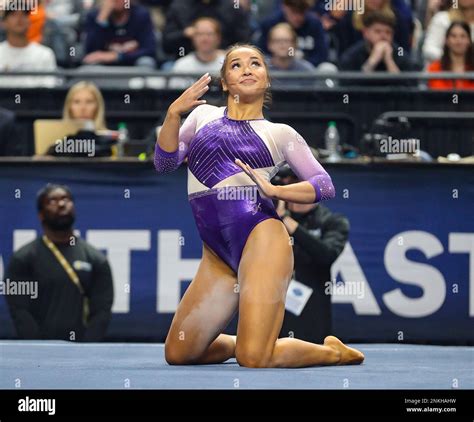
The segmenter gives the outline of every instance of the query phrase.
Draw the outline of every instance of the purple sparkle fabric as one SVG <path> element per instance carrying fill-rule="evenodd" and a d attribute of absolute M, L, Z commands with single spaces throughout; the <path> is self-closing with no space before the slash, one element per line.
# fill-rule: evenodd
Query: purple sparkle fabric
<path fill-rule="evenodd" d="M 315 193 L 315 202 L 335 197 L 335 190 L 329 175 L 314 157 L 306 142 L 297 131 L 287 125 L 268 122 L 255 126 L 259 132 L 255 132 L 250 120 L 235 120 L 228 118 L 225 110 L 224 115 L 216 113 L 217 107 L 204 105 L 193 110 L 180 128 L 178 149 L 173 152 L 166 152 L 156 144 L 154 161 L 157 172 L 166 173 L 175 170 L 187 156 L 189 170 L 199 182 L 209 189 L 191 193 L 189 199 L 198 230 L 203 241 L 231 268 L 237 273 L 243 249 L 251 232 L 256 225 L 269 218 L 279 219 L 271 200 L 260 196 L 255 186 L 256 194 L 253 201 L 248 199 L 224 199 L 219 197 L 219 189 L 213 187 L 218 183 L 242 171 L 234 162 L 237 157 L 255 169 L 262 168 L 273 169 L 276 165 L 281 166 L 286 161 L 301 181 L 307 181 L 313 186 Z M 207 114 L 212 113 L 217 117 L 196 129 Z M 264 141 L 259 135 L 260 130 L 268 143 L 275 147 L 271 153 Z M 248 188 L 243 186 L 233 188 Z"/>
<path fill-rule="evenodd" d="M 207 124 L 197 133 L 190 146 L 188 154 L 188 161 L 189 169 L 198 180 L 207 187 L 211 188 L 221 181 L 243 170 L 235 163 L 236 157 L 255 168 L 271 167 L 275 166 L 269 150 L 247 121 L 234 121 L 223 117 Z"/>
<path fill-rule="evenodd" d="M 237 273 L 244 246 L 253 228 L 259 223 L 270 218 L 279 219 L 271 200 L 267 198 L 262 198 L 255 187 L 255 201 L 247 198 L 230 200 L 226 199 L 219 199 L 219 189 L 213 189 L 202 195 L 191 196 L 190 203 L 199 233 L 202 240 L 231 268 Z"/>
<path fill-rule="evenodd" d="M 160 173 L 169 173 L 175 170 L 178 166 L 178 150 L 171 152 L 164 151 L 159 145 L 158 143 L 155 144 L 154 165 L 156 170 Z"/>
<path fill-rule="evenodd" d="M 203 105 L 195 108 L 185 120 L 179 131 L 179 146 L 176 151 L 170 153 L 162 150 L 157 143 L 154 160 L 156 170 L 160 173 L 166 173 L 174 170 L 188 157 L 189 169 L 198 180 L 210 189 L 221 181 L 241 171 L 240 167 L 235 164 L 235 158 L 239 158 L 254 168 L 272 167 L 276 165 L 274 158 L 263 141 L 253 128 L 249 120 L 235 120 L 228 118 L 226 108 L 223 116 L 209 122 L 196 131 L 198 122 L 209 112 L 214 112 L 215 106 Z M 269 123 L 272 127 L 272 139 L 280 153 L 300 180 L 309 182 L 315 190 L 315 202 L 333 198 L 336 193 L 330 177 L 321 165 L 313 156 L 306 142 L 297 131 L 288 125 Z"/>
<path fill-rule="evenodd" d="M 155 145 L 154 164 L 155 168 L 158 173 L 168 173 L 177 169 L 184 160 L 187 154 L 189 145 L 195 134 L 197 121 L 197 115 L 200 111 L 200 107 L 196 107 L 185 120 L 179 130 L 179 136 L 178 149 L 173 152 L 167 152 L 162 149 L 157 142 Z"/>
<path fill-rule="evenodd" d="M 329 175 L 325 174 L 316 175 L 308 179 L 308 180 L 312 185 L 315 190 L 316 194 L 315 202 L 319 202 L 323 200 L 326 200 L 334 198 L 335 192 L 334 186 L 331 179 Z"/>
<path fill-rule="evenodd" d="M 314 157 L 306 142 L 298 132 L 287 125 L 284 129 L 284 133 L 279 141 L 280 148 L 287 163 L 301 181 L 308 181 L 313 187 L 316 193 L 314 202 L 330 199 L 335 196 L 335 190 L 329 175 L 318 161 Z"/>

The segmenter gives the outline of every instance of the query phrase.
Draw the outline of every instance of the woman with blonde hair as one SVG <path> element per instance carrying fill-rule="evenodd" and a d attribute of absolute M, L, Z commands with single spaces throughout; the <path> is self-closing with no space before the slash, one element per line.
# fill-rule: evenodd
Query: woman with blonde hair
<path fill-rule="evenodd" d="M 80 81 L 72 86 L 69 90 L 66 97 L 63 110 L 63 119 L 85 120 L 93 121 L 95 130 L 106 130 L 105 117 L 105 104 L 102 94 L 94 83 L 86 81 Z"/>
<path fill-rule="evenodd" d="M 105 119 L 105 106 L 103 97 L 96 85 L 94 83 L 86 81 L 80 81 L 72 86 L 67 93 L 63 109 L 63 121 L 68 120 L 78 122 L 75 133 L 67 134 L 60 143 L 55 142 L 47 151 L 47 155 L 72 157 L 109 156 L 115 156 L 117 153 L 115 145 L 116 141 L 116 137 L 111 136 L 112 132 L 106 128 Z M 91 148 L 85 151 L 83 144 L 84 140 L 90 141 Z"/>

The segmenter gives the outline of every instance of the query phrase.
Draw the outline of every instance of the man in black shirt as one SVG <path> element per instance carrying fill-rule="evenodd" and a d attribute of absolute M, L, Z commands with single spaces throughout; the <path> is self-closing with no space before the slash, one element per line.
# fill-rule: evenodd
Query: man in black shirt
<path fill-rule="evenodd" d="M 18 131 L 15 124 L 15 113 L 0 107 L 0 156 L 22 156 L 27 155 L 27 145 L 19 135 Z"/>
<path fill-rule="evenodd" d="M 402 71 L 415 71 L 416 68 L 409 58 L 409 52 L 404 50 L 393 42 L 394 30 L 396 22 L 395 17 L 392 12 L 375 11 L 364 15 L 363 20 L 364 27 L 362 31 L 364 39 L 358 42 L 346 51 L 341 58 L 340 63 L 340 70 L 349 71 L 361 71 L 365 73 L 370 73 L 376 71 L 389 72 L 387 73 L 396 74 Z M 374 81 L 370 84 L 386 84 L 386 81 Z"/>
<path fill-rule="evenodd" d="M 6 271 L 5 282 L 10 283 L 25 281 L 37 284 L 37 297 L 9 293 L 6 297 L 12 317 L 19 339 L 59 339 L 81 341 L 101 341 L 105 335 L 111 316 L 111 309 L 113 301 L 113 285 L 110 267 L 105 256 L 82 239 L 73 235 L 73 227 L 75 216 L 73 197 L 67 186 L 49 184 L 39 191 L 37 199 L 37 207 L 44 235 L 29 243 L 13 254 Z"/>
<path fill-rule="evenodd" d="M 322 343 L 325 337 L 331 334 L 332 330 L 331 295 L 331 288 L 329 287 L 331 280 L 330 268 L 343 250 L 349 234 L 349 220 L 341 214 L 332 213 L 328 208 L 320 204 L 298 204 L 290 203 L 284 204 L 281 200 L 277 210 L 294 242 L 293 246 L 295 263 L 294 279 L 313 290 L 306 304 L 299 315 L 286 310 L 283 325 L 281 331 L 281 337 L 293 336 L 299 339 L 316 343 Z M 282 184 L 296 183 L 298 179 L 290 170 L 289 175 L 283 174 Z"/>

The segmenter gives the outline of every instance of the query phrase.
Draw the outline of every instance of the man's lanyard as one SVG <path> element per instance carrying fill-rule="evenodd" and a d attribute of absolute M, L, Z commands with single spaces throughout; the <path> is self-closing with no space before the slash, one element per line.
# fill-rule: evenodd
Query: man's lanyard
<path fill-rule="evenodd" d="M 89 314 L 89 310 L 88 301 L 83 287 L 77 274 L 70 264 L 52 241 L 45 235 L 41 237 L 46 245 L 54 255 L 71 280 L 76 286 L 79 290 L 83 297 L 83 301 L 84 305 L 83 310 L 83 321 L 86 326 Z"/>

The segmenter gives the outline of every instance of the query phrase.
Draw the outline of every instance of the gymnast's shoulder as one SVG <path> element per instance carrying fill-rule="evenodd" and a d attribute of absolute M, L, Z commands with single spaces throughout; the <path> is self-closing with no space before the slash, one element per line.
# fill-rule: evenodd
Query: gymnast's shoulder
<path fill-rule="evenodd" d="M 284 123 L 272 122 L 268 120 L 264 120 L 267 127 L 271 132 L 272 136 L 276 138 L 281 138 L 282 140 L 286 140 L 290 137 L 300 137 L 299 133 L 290 125 Z"/>

